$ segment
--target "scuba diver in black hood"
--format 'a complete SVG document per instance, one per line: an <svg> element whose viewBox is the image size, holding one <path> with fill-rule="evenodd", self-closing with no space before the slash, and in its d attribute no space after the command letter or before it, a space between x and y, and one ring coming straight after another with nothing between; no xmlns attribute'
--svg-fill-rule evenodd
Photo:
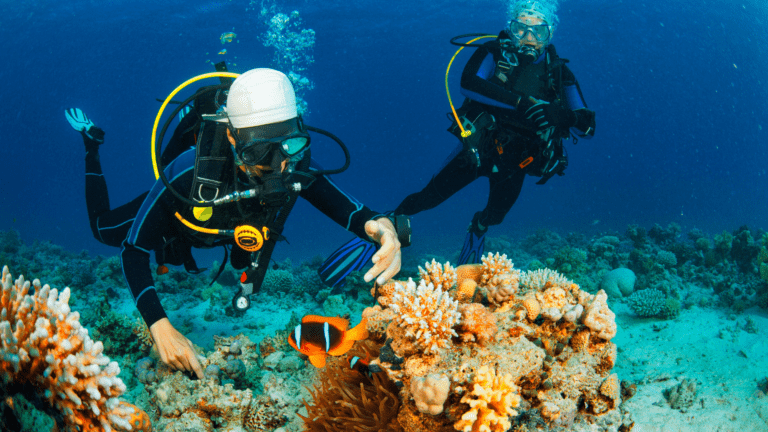
<svg viewBox="0 0 768 432"><path fill-rule="evenodd" d="M557 19L553 6L540 1L523 0L513 4L510 25L492 41L481 45L457 45L478 47L464 68L461 79L461 91L466 98L449 130L462 141L442 168L421 191L406 197L395 210L396 215L412 215L435 207L482 175L489 178L490 190L486 207L473 216L459 259L459 264L478 262L483 252L485 234L489 226L500 224L519 196L526 174L541 177L538 184L542 184L555 174L562 175L568 160L561 141L569 137L592 138L595 128L595 113L587 108L575 77L565 64L567 60L559 58L550 42Z"/></svg>
<svg viewBox="0 0 768 432"><path fill-rule="evenodd" d="M157 180L152 189L129 203L111 210L98 153L105 134L79 109L68 109L65 114L73 128L81 132L86 146L86 198L92 231L97 240L110 246L122 246L121 257L124 274L138 309L148 326L163 361L175 368L192 372L202 379L202 370L189 340L170 324L156 292L150 268L150 252L154 250L160 274L168 271L166 265L184 265L188 272L199 272L190 249L224 246L234 268L242 270L241 288L233 303L236 309L245 310L249 304L248 295L259 289L269 264L271 252L295 201L299 195L346 229L379 245L379 250L372 258L374 265L363 278L384 283L400 270L400 248L408 243L407 222L403 217L389 217L373 211L339 189L325 174L344 170L349 162L348 153L339 140L326 132L303 124L298 114L293 86L283 73L270 69L254 69L239 76L234 82L196 93L192 111L183 117L161 158L153 152ZM310 131L322 133L338 141L347 156L345 167L338 170L321 171L310 166ZM184 108L186 100L176 111Z"/></svg>

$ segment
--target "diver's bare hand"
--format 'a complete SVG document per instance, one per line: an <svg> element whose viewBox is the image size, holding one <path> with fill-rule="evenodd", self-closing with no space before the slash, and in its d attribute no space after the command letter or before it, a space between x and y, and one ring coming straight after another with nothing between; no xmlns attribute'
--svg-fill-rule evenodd
<svg viewBox="0 0 768 432"><path fill-rule="evenodd" d="M203 372L192 343L172 326L166 317L154 323L149 329L156 345L162 361L174 369L194 372L198 379L203 379Z"/></svg>
<svg viewBox="0 0 768 432"><path fill-rule="evenodd" d="M388 280L395 276L399 271L401 267L401 246L394 226L388 218L383 217L378 219L366 222L365 226L365 230L367 234L371 239L379 244L380 248L372 258L374 265L364 276L364 281L369 282L377 277L376 283L383 285Z"/></svg>

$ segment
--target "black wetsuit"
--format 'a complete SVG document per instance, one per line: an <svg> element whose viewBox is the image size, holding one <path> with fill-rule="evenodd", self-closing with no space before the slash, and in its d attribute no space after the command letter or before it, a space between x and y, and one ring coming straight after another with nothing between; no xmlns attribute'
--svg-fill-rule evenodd
<svg viewBox="0 0 768 432"><path fill-rule="evenodd" d="M463 70L461 81L461 89L466 98L458 114L474 121L483 113L491 114L494 120L491 125L475 132L477 156L472 153L472 147L463 142L450 154L446 163L422 190L406 197L395 210L396 214L412 215L437 206L480 176L489 177L490 191L486 207L474 215L471 226L475 231L482 232L489 226L500 224L519 196L526 174L541 176L540 170L547 161L540 156L544 142L536 133L534 126L516 109L521 99L529 96L549 102L558 100L577 114L577 125L568 131L559 131L558 146L562 149L561 140L571 133L581 138L591 138L594 133L594 113L587 109L574 75L557 56L551 44L539 58L532 62L521 59L520 65L506 69L510 56L504 57L498 39L511 39L503 30L496 41L488 42L476 50ZM461 139L455 120L449 131ZM555 157L561 157L563 166L567 160L561 150ZM533 162L521 168L520 164L530 157Z"/></svg>
<svg viewBox="0 0 768 432"><path fill-rule="evenodd" d="M86 199L91 227L95 238L104 244L122 247L121 256L123 271L138 309L148 327L166 316L155 289L150 264L150 252L154 250L158 262L185 266L190 272L197 269L190 253L191 248L227 247L231 249L230 263L238 270L249 266L251 254L234 245L234 239L201 234L186 227L173 215L177 211L190 219L188 206L177 203L176 199L160 180L149 190L127 204L110 210L106 184L99 161L98 144L92 141L84 134L86 146ZM362 238L367 239L364 227L366 221L381 216L338 188L327 176L318 175L310 187L302 189L299 195L338 224ZM210 226L221 229L234 229L236 225L255 219L266 212L257 199L246 199L239 202L216 207ZM190 192L194 177L195 153L192 149L184 151L169 163L164 171L174 188L184 194ZM237 168L236 175L241 191L246 189L248 178ZM190 147L174 145L183 150ZM165 160L169 155L163 154Z"/></svg>

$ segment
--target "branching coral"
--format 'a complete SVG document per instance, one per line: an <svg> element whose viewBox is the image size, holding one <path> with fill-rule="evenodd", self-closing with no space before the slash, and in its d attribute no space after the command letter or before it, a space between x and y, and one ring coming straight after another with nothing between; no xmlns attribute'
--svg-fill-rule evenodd
<svg viewBox="0 0 768 432"><path fill-rule="evenodd" d="M427 285L431 283L437 288L447 291L457 283L457 278L455 269L447 262L442 266L433 259L431 263L425 263L424 267L419 266L419 275L421 280Z"/></svg>
<svg viewBox="0 0 768 432"><path fill-rule="evenodd" d="M496 276L512 272L513 268L513 263L507 258L506 253L500 256L497 252L496 254L488 253L488 256L482 257L483 269L484 270L481 281L482 284L488 284L489 281Z"/></svg>
<svg viewBox="0 0 768 432"><path fill-rule="evenodd" d="M66 431L87 430L139 430L136 425L142 426L147 415L132 406L118 401L126 388L121 379L116 376L121 372L119 366L104 355L102 343L91 340L86 329L81 326L78 312L71 312L69 305L70 291L67 287L60 293L46 285L42 287L38 279L31 284L21 276L14 282L8 268L4 266L2 276L3 291L0 300L0 336L3 345L0 351L1 391L7 394L18 392L33 393L38 400L60 414ZM30 295L29 291L33 285L35 293Z"/></svg>
<svg viewBox="0 0 768 432"><path fill-rule="evenodd" d="M542 290L548 283L552 286L568 286L574 283L556 271L546 268L533 271L526 271L521 274L519 282L524 291L537 290Z"/></svg>
<svg viewBox="0 0 768 432"><path fill-rule="evenodd" d="M397 283L393 297L393 302L388 306L396 313L395 322L406 330L405 336L414 339L417 346L427 352L435 352L440 348L446 346L452 336L458 336L452 327L459 322L458 302L452 299L447 292L435 288L432 284L426 285L422 280L417 287L411 278L405 285Z"/></svg>
<svg viewBox="0 0 768 432"><path fill-rule="evenodd" d="M469 405L470 409L454 425L454 429L465 432L483 431L496 432L505 432L512 426L508 418L518 414L514 409L520 404L521 399L517 392L517 388L510 375L498 376L495 371L484 365L476 373L469 391L462 397L461 402Z"/></svg>

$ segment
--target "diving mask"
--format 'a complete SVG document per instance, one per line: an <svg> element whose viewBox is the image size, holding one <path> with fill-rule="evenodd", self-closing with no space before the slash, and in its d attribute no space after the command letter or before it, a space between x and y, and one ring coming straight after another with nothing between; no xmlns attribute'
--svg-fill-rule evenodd
<svg viewBox="0 0 768 432"><path fill-rule="evenodd" d="M249 140L238 141L236 148L236 155L242 163L249 166L260 165L266 165L269 161L267 160L273 149L276 149L286 157L293 157L309 147L311 141L308 133L304 132L297 132L284 136L269 138L256 138Z"/></svg>
<svg viewBox="0 0 768 432"><path fill-rule="evenodd" d="M510 34L519 40L523 40L529 32L538 42L547 42L550 38L551 35L550 28L546 23L535 25L529 25L517 20L512 20L510 23Z"/></svg>

